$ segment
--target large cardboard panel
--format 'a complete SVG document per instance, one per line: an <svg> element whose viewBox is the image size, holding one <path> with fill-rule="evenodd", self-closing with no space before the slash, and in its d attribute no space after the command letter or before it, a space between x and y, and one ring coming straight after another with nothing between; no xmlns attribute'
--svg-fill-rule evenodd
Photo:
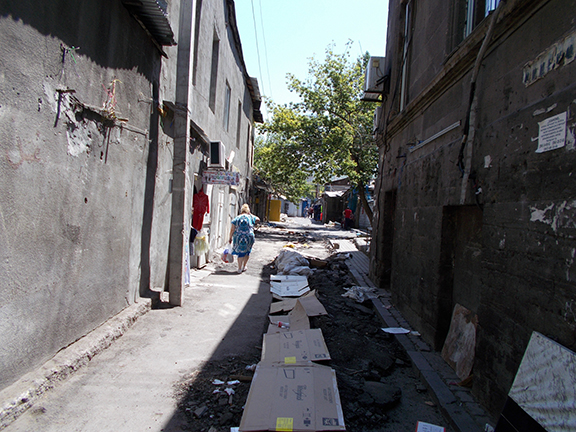
<svg viewBox="0 0 576 432"><path fill-rule="evenodd" d="M314 316L319 316L328 314L325 308L315 295L307 295L297 299L299 301L306 311L306 313L309 317Z"/></svg>
<svg viewBox="0 0 576 432"><path fill-rule="evenodd" d="M285 431L301 432L312 431L345 431L343 414L334 370L326 366L312 364L305 366L276 366L259 364L254 375L240 425L240 432Z"/></svg>
<svg viewBox="0 0 576 432"><path fill-rule="evenodd" d="M474 363L476 339L476 328L478 323L478 319L477 315L457 303L454 308L448 335L447 336L441 354L443 359L453 368L460 379L465 380L470 374Z"/></svg>
<svg viewBox="0 0 576 432"><path fill-rule="evenodd" d="M576 430L576 353L537 332L533 332L509 393L510 398L545 430L551 432L567 432ZM509 414L508 418L510 422L514 423L515 417L521 417Z"/></svg>
<svg viewBox="0 0 576 432"><path fill-rule="evenodd" d="M287 365L305 363L312 361L319 361L330 360L330 356L322 333L320 329L310 329L305 330L268 334L264 335L262 355L262 363L277 363Z"/></svg>

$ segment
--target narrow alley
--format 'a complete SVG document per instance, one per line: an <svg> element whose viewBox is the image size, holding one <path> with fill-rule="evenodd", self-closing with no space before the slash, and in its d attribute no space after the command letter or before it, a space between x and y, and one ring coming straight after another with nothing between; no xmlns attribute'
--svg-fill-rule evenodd
<svg viewBox="0 0 576 432"><path fill-rule="evenodd" d="M354 241L359 234L313 223L306 218L289 218L287 222L258 228L255 247L246 273L237 274L236 265L222 262L218 255L202 269L193 271L191 284L186 288L183 307L171 307L165 302L141 315L115 342L66 379L52 378L54 387L36 400L32 407L6 428L7 432L26 431L145 431L228 431L239 425L250 386L251 367L260 361L263 335L268 327L271 301L270 275L276 273L273 262L284 245L328 264L323 268L315 268L308 281L329 314L311 318L311 327L322 329L332 360L327 363L336 373L346 429L350 431L411 431L421 421L444 426L447 431L457 431L458 422L446 416L445 395L439 394L421 376L421 372L402 344L381 329L383 321L371 301L360 303L342 295L345 287L366 285L367 255L357 250ZM476 417L467 432L479 430L487 418L473 402L466 388L456 386L457 378L445 364L433 363L435 369L442 371L444 385L456 390L459 400L449 402L464 411L471 406ZM227 381L240 377L231 396L213 392L217 387L213 380ZM366 383L377 383L387 386L377 397L366 388ZM383 290L377 290L380 299L390 313L389 295ZM30 375L27 383L32 386L46 377ZM84 343L98 343L98 336L90 334ZM72 353L61 357L68 362L74 354L72 345ZM433 355L425 347L424 354Z"/></svg>

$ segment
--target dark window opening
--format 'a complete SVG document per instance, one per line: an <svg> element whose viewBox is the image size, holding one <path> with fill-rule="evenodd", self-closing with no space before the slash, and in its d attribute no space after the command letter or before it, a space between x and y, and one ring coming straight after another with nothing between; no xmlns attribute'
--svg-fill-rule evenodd
<svg viewBox="0 0 576 432"><path fill-rule="evenodd" d="M215 110L216 99L217 81L218 72L219 54L219 44L220 42L216 33L214 35L212 50L211 71L210 87L209 104L210 109L214 112Z"/></svg>

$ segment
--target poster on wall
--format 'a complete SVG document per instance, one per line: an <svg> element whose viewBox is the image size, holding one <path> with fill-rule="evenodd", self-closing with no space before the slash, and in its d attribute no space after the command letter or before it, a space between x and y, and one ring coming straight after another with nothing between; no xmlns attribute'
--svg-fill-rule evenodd
<svg viewBox="0 0 576 432"><path fill-rule="evenodd" d="M214 185L223 185L236 186L240 185L240 173L222 170L208 169L203 172L202 176L202 180L203 184Z"/></svg>
<svg viewBox="0 0 576 432"><path fill-rule="evenodd" d="M562 113L538 123L539 127L538 146L536 153L540 153L564 147L566 136L566 132L567 112Z"/></svg>

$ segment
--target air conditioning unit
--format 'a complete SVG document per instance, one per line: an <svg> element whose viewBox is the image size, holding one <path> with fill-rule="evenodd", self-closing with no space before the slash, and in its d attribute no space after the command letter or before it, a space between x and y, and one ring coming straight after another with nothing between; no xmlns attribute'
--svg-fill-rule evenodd
<svg viewBox="0 0 576 432"><path fill-rule="evenodd" d="M220 141L211 141L210 144L210 158L209 167L216 168L225 168L225 148L224 144Z"/></svg>
<svg viewBox="0 0 576 432"><path fill-rule="evenodd" d="M387 76L386 67L386 57L370 57L366 70L365 76L364 87L364 93L382 93L384 89L384 83L386 74Z"/></svg>

